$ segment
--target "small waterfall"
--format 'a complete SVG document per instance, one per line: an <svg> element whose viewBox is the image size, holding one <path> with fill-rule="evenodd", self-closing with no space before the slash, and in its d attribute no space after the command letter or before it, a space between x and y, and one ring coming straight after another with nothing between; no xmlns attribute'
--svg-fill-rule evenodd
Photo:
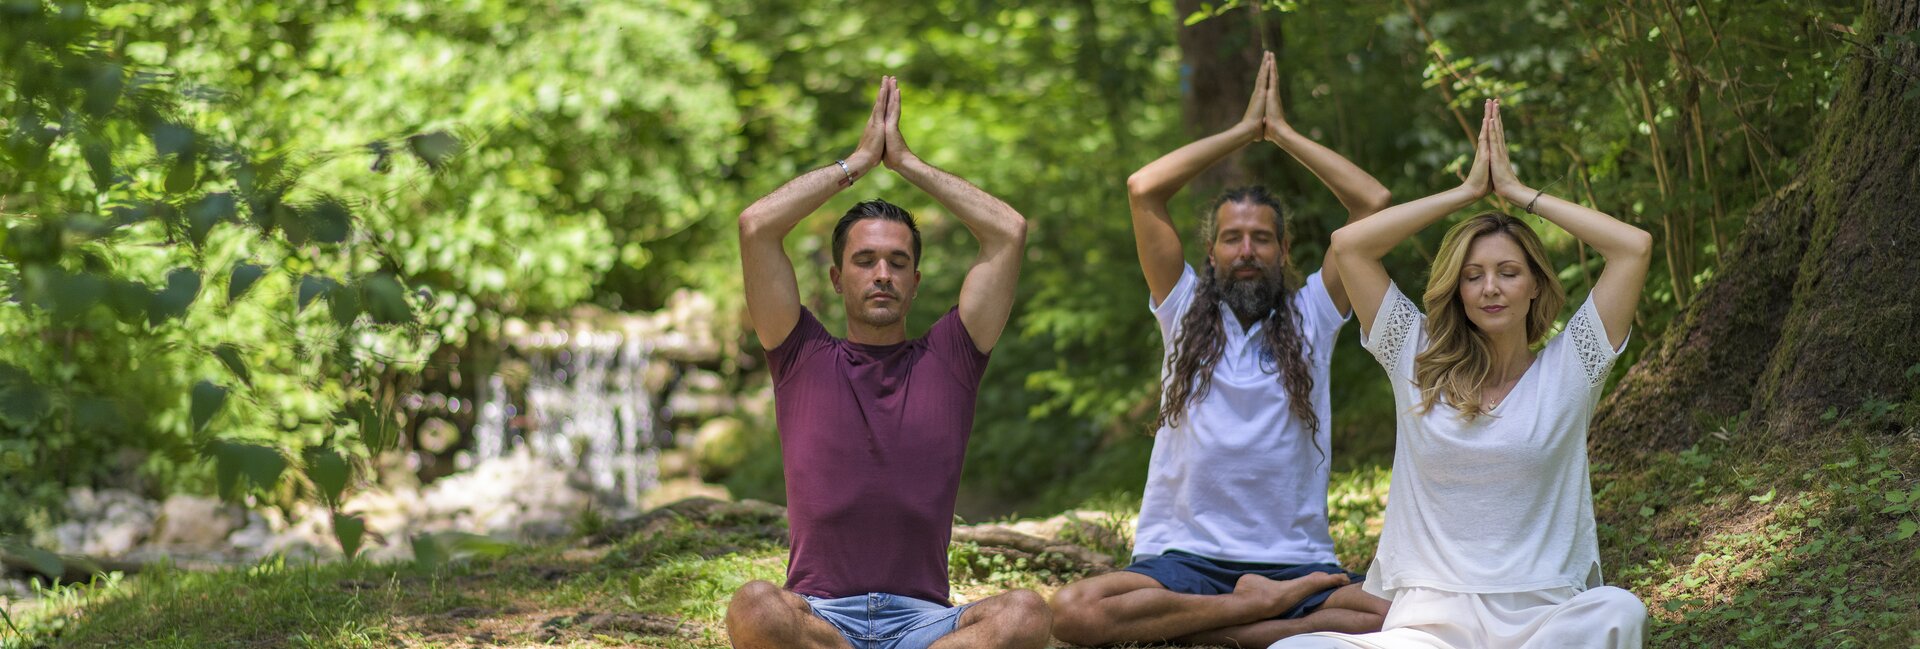
<svg viewBox="0 0 1920 649"><path fill-rule="evenodd" d="M575 471L601 495L614 497L620 507L635 507L643 493L658 484L658 454L662 436L655 434L655 417L644 379L654 358L647 337L634 330L623 332L557 329L547 324L534 331L509 332L510 356L524 361L528 371L523 390L516 394L507 377L495 372L481 388L481 405L473 432L472 456L461 461L462 467L505 456L519 447Z"/></svg>

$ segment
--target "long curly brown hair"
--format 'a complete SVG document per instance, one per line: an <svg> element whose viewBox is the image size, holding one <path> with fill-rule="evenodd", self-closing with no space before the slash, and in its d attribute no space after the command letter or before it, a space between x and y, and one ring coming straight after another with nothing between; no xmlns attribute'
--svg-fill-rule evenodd
<svg viewBox="0 0 1920 649"><path fill-rule="evenodd" d="M1177 427L1184 419L1190 407L1210 393L1213 370L1224 352L1225 335L1219 311L1224 292L1211 259L1200 279L1192 305L1181 318L1168 373L1163 382L1164 399L1153 429ZM1294 291L1289 272L1286 280L1274 282L1273 309L1264 317L1264 342L1276 367L1271 368L1289 395L1290 411L1312 431L1318 431L1320 422L1312 403L1313 377L1306 353L1308 346L1301 331L1300 317L1291 300ZM1228 190L1217 197L1211 206L1202 233L1207 241L1213 241L1219 208L1229 203L1255 204L1269 207L1274 215L1276 233L1285 236L1284 209L1272 194L1259 185ZM1313 443L1318 448L1317 434Z"/></svg>

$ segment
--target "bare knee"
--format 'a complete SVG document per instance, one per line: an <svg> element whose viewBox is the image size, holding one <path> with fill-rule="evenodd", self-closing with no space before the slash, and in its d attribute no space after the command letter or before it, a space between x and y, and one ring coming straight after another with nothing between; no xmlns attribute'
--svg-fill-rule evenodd
<svg viewBox="0 0 1920 649"><path fill-rule="evenodd" d="M731 634L751 634L766 623L780 618L791 613L792 605L786 600L784 590L765 580L755 580L749 582L736 591L729 603L726 615L726 626Z"/></svg>
<svg viewBox="0 0 1920 649"><path fill-rule="evenodd" d="M1111 640L1103 633L1109 626L1105 613L1100 610L1099 603L1102 598L1097 589L1087 586L1087 582L1079 582L1070 585L1057 592L1051 601L1052 623L1052 633L1061 640L1074 644L1089 646L1105 644Z"/></svg>
<svg viewBox="0 0 1920 649"><path fill-rule="evenodd" d="M1003 641L998 646L1044 648L1050 635L1053 616L1046 600L1031 590L1020 589L1007 592L984 601L977 605L980 609L974 622L988 624Z"/></svg>

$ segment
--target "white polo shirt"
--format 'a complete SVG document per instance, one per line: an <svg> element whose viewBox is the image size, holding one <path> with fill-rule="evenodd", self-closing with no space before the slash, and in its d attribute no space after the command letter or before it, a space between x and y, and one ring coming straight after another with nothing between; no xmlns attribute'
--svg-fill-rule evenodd
<svg viewBox="0 0 1920 649"><path fill-rule="evenodd" d="M1214 365L1211 390L1190 408L1178 426L1157 431L1133 550L1136 557L1178 550L1218 560L1283 564L1338 563L1327 522L1327 489L1330 464L1330 425L1329 369L1335 338L1348 316L1337 309L1317 271L1289 299L1296 310L1305 345L1302 350L1313 375L1312 400L1321 425L1314 431L1292 415L1290 397L1280 379L1279 369L1264 342L1264 321L1245 329L1226 304L1218 307L1226 338L1221 359ZM1163 304L1149 304L1160 325L1164 343L1162 381L1165 386L1182 319L1193 302L1200 278L1189 264Z"/></svg>

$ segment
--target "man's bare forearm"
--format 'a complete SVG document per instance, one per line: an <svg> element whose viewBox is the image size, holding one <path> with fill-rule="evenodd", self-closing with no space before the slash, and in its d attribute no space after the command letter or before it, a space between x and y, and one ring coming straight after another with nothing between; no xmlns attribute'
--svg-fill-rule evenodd
<svg viewBox="0 0 1920 649"><path fill-rule="evenodd" d="M989 254L1009 246L1019 246L1025 241L1025 219L1007 203L959 177L936 167L915 156L908 155L890 168L943 205L968 227L979 241L983 252Z"/></svg>

